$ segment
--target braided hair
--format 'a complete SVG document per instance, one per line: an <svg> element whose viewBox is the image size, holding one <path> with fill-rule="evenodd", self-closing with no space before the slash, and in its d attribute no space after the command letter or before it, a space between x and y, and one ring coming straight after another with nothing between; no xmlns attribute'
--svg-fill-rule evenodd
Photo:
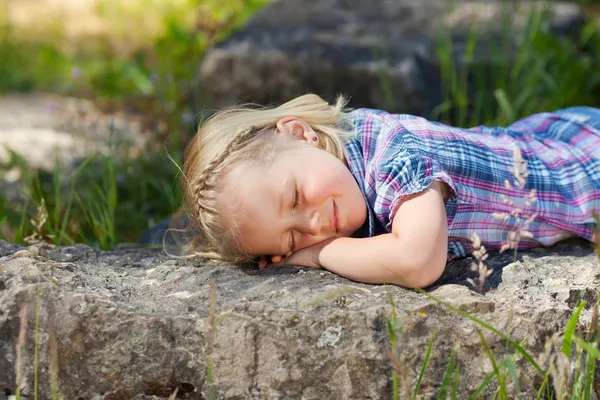
<svg viewBox="0 0 600 400"><path fill-rule="evenodd" d="M192 242L194 248L193 254L222 261L239 262L250 260L239 249L237 238L238 233L234 226L224 232L222 228L222 220L221 211L218 206L217 195L220 188L219 184L226 167L231 167L232 163L227 161L234 154L240 151L259 135L265 133L266 129L258 129L254 125L236 135L232 141L227 144L223 151L205 166L201 173L189 180L184 190L188 193L188 208L192 214L191 222L197 233Z"/></svg>
<svg viewBox="0 0 600 400"><path fill-rule="evenodd" d="M276 124L279 119L291 116L301 118L309 123L319 138L319 146L344 161L344 153L342 139L355 133L347 128L348 119L343 111L347 101L345 97L339 96L335 105L330 105L318 96L310 94L295 99L278 107L257 109L249 107L237 107L224 110L216 114L202 125L197 135L186 148L184 157L183 176L184 203L180 212L188 215L190 224L187 230L188 239L181 244L185 253L217 260L236 263L249 261L253 258L246 254L240 241L240 233L234 218L228 218L228 211L219 195L223 188L224 177L234 168L241 163L252 161L257 162L268 162L282 141L276 131Z"/></svg>

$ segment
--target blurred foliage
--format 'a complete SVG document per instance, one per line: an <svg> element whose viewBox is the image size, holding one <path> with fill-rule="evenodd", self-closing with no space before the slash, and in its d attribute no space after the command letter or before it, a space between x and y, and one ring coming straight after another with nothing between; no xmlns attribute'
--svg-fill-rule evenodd
<svg viewBox="0 0 600 400"><path fill-rule="evenodd" d="M44 234L50 235L59 244L84 242L105 248L120 242L136 242L141 233L176 210L181 201L181 187L177 169L170 157L180 165L182 147L194 131L194 118L198 111L190 93L202 57L207 46L239 28L254 13L270 0L142 0L123 2L112 0L99 0L96 12L106 24L107 35L85 37L76 43L68 37L64 25L53 23L45 28L41 23L29 32L15 27L3 19L0 41L0 92L29 91L48 91L92 99L106 111L122 111L147 117L146 128L156 144L134 160L126 156L128 144L115 139L114 154L81 161L86 167L67 177L61 177L62 172L31 170L16 153L7 164L0 166L0 180L4 172L17 169L23 188L20 199L9 199L0 192L0 238L22 243L35 227L32 222L42 203L47 210ZM114 207L111 192L117 199Z"/></svg>
<svg viewBox="0 0 600 400"><path fill-rule="evenodd" d="M438 118L459 126L492 125L506 126L518 119L537 113L577 105L600 106L600 31L597 20L591 19L577 36L558 36L551 32L551 15L547 12L546 3L540 2L529 15L524 30L517 35L510 31L512 15L507 7L502 15L504 30L499 40L492 42L488 48L482 49L477 36L478 28L474 23L458 63L451 39L445 32L440 30L437 51L441 64L444 99L435 112ZM489 54L493 62L478 62L479 51Z"/></svg>

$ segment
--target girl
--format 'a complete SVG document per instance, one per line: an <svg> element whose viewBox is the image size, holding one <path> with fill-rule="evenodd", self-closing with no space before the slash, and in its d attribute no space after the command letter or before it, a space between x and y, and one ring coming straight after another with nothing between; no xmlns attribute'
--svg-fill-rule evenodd
<svg viewBox="0 0 600 400"><path fill-rule="evenodd" d="M349 279L367 283L389 283L412 287L427 287L440 277L448 259L467 256L472 250L470 235L477 232L484 246L500 248L509 237L518 249L547 246L574 235L593 241L594 211L600 211L600 109L580 107L533 115L506 127L457 128L409 115L394 115L374 109L346 110L347 100L341 95L333 106L314 94L307 94L275 108L232 108L219 112L203 124L185 151L184 178L184 208L192 221L194 234L186 252L230 262L241 262L260 257L260 268L269 262L324 268Z"/></svg>

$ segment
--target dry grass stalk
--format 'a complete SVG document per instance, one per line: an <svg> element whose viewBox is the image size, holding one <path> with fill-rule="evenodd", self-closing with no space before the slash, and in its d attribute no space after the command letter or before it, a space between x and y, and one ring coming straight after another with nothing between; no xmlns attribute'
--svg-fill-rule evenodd
<svg viewBox="0 0 600 400"><path fill-rule="evenodd" d="M477 261L471 263L471 270L478 273L477 281L478 281L479 290L482 291L485 280L491 275L493 271L487 267L487 266L484 262L488 257L488 255L485 246L481 245L481 240L477 233L473 232L470 239L472 243L473 249L472 255ZM467 281L474 286L476 286L474 280L468 277Z"/></svg>
<svg viewBox="0 0 600 400"><path fill-rule="evenodd" d="M514 249L515 253L515 262L518 245L522 238L533 238L533 234L529 230L529 226L535 219L537 214L527 214L525 209L515 205L513 200L505 195L501 195L503 202L512 209L508 212L498 213L494 213L493 216L503 220L507 220L512 217L517 221L516 229L509 232L507 240L501 245L500 252L504 252L505 250ZM513 149L513 168L510 169L515 178L513 184L509 180L505 180L505 187L510 190L525 190L526 179L529 175L527 168L527 161L523 160L520 150L516 145ZM537 201L536 190L532 189L523 195L525 206L526 209L532 204Z"/></svg>
<svg viewBox="0 0 600 400"><path fill-rule="evenodd" d="M175 388L174 392L169 396L169 400L176 400L179 389L179 387Z"/></svg>
<svg viewBox="0 0 600 400"><path fill-rule="evenodd" d="M19 398L20 391L23 378L23 368L24 350L26 341L28 321L28 307L26 303L22 307L19 314L20 318L20 327L18 341L16 349L16 393L16 397Z"/></svg>
<svg viewBox="0 0 600 400"><path fill-rule="evenodd" d="M572 375L571 362L569 359L561 350L560 342L558 337L558 333L556 333L546 340L545 348L544 352L540 355L540 364L546 366L549 374L552 379L552 384L554 391L554 398L560 400L570 398L570 384Z"/></svg>
<svg viewBox="0 0 600 400"><path fill-rule="evenodd" d="M208 338L208 345L209 349L213 349L212 348L214 341L217 325L217 321L218 317L216 311L216 284L213 278L210 283L209 299L210 299L209 315L209 319L210 327Z"/></svg>
<svg viewBox="0 0 600 400"><path fill-rule="evenodd" d="M24 239L25 242L31 245L35 244L44 243L52 243L53 235L50 235L44 232L44 227L47 221L48 217L48 213L47 208L45 204L45 200L42 198L40 203L37 208L36 216L32 218L30 222L33 226L34 230L32 234Z"/></svg>
<svg viewBox="0 0 600 400"><path fill-rule="evenodd" d="M387 356L392 362L392 366L397 375L399 379L399 390L400 398L410 398L412 391L412 379L410 375L410 369L409 364L403 361L395 352L387 348L384 350Z"/></svg>
<svg viewBox="0 0 600 400"><path fill-rule="evenodd" d="M52 395L53 400L59 398L58 393L59 393L58 376L59 365L58 364L58 350L55 332L51 324L50 323L49 330L49 350L50 362L49 371L51 387Z"/></svg>

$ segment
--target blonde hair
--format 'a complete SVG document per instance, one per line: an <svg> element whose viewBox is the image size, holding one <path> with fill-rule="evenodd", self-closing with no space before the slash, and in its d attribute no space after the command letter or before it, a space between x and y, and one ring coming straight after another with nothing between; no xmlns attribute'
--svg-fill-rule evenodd
<svg viewBox="0 0 600 400"><path fill-rule="evenodd" d="M184 201L180 212L187 214L191 223L188 232L188 242L182 245L185 254L189 256L199 256L234 263L249 261L252 257L245 254L239 241L239 232L232 220L227 227L223 207L219 207L217 201L218 192L222 189L223 176L229 171L244 162L267 162L271 161L280 136L276 132L276 124L281 118L288 117L300 118L310 125L317 135L319 147L329 152L345 163L344 140L354 134L354 128L347 116L347 97L338 95L335 105L331 105L317 95L307 94L276 107L263 107L251 105L234 106L216 113L201 125L196 135L185 149L183 171Z"/></svg>

